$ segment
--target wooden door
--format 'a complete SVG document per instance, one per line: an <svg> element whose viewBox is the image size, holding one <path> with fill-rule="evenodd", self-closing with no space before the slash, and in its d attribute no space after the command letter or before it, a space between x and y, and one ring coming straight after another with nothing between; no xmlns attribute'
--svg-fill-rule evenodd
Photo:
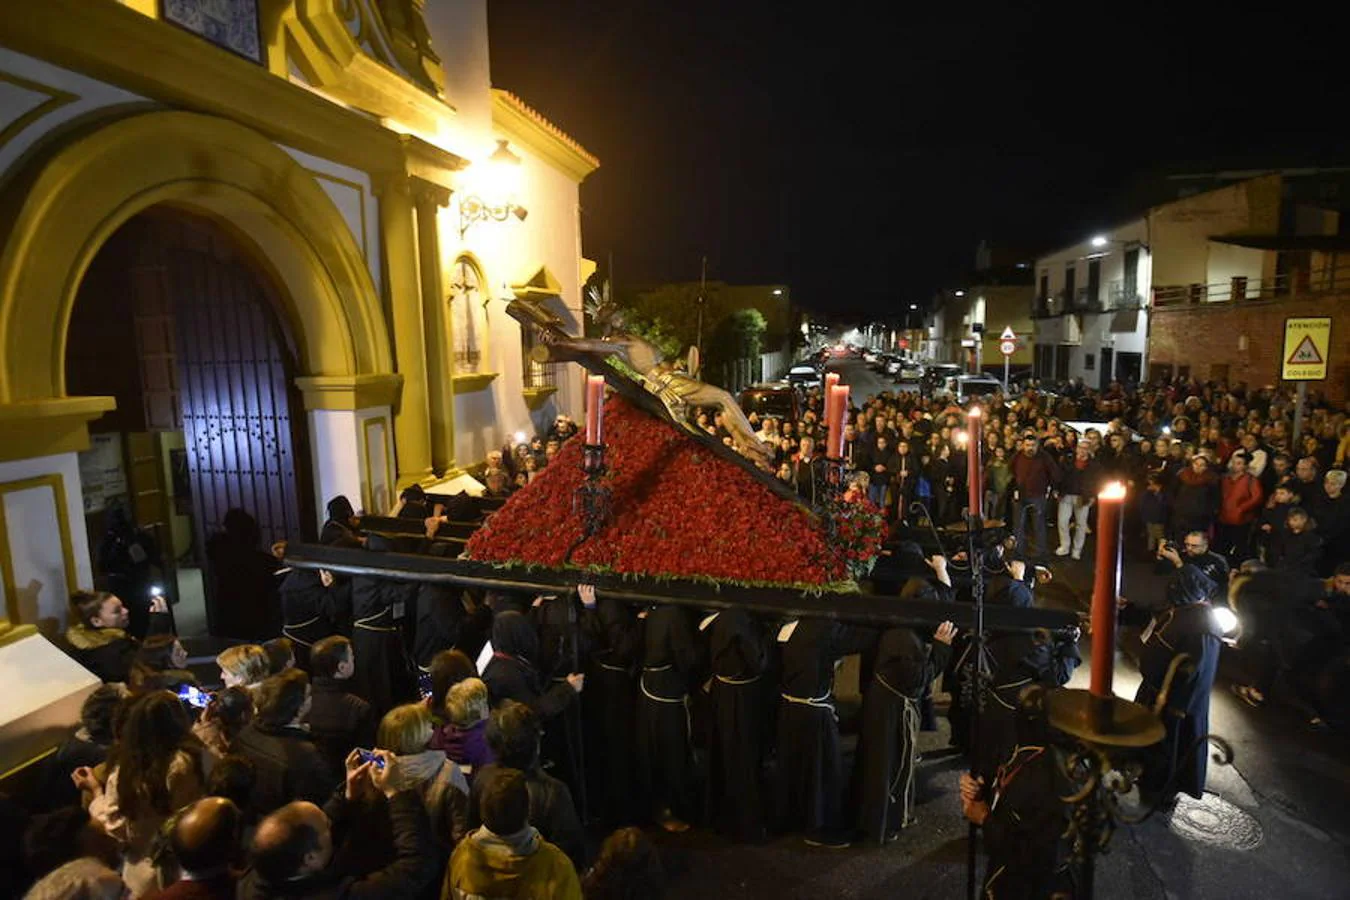
<svg viewBox="0 0 1350 900"><path fill-rule="evenodd" d="M250 267L234 255L228 243L212 231L184 228L166 252L169 280L174 300L178 384L191 485L198 556L204 558L204 540L222 530L226 511L240 507L256 519L264 548L277 541L302 535L301 473L308 470L307 460L296 453L298 423L291 418L290 360L265 287Z"/></svg>

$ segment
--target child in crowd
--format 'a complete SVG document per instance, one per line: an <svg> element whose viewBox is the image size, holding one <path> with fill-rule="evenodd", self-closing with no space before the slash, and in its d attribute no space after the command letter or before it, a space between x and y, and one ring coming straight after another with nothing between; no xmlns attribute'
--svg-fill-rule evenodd
<svg viewBox="0 0 1350 900"><path fill-rule="evenodd" d="M1141 499L1140 510L1145 529L1147 552L1150 558L1154 556L1164 539L1170 512L1170 502L1164 488L1164 477L1159 473L1150 473L1147 477L1146 491Z"/></svg>

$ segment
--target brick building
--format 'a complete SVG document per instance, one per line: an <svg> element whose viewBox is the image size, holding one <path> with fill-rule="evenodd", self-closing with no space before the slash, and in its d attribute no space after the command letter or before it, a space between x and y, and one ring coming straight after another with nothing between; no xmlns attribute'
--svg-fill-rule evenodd
<svg viewBox="0 0 1350 900"><path fill-rule="evenodd" d="M1293 298L1199 303L1173 306L1159 305L1153 310L1149 345L1151 374L1189 375L1204 380L1243 382L1254 386L1275 385L1280 374L1284 324L1286 317L1332 316L1330 376L1326 382L1309 383L1311 388L1324 391L1333 402L1343 403L1350 399L1350 285L1343 289Z"/></svg>

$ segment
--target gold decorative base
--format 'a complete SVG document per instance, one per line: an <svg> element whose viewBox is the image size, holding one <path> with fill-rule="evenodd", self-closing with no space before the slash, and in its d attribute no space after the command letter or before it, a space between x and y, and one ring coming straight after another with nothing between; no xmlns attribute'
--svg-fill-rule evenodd
<svg viewBox="0 0 1350 900"><path fill-rule="evenodd" d="M1058 730L1091 744L1112 747L1142 748L1158 743L1165 737L1165 729L1160 718L1145 706L1116 697L1100 698L1082 689L1059 689L1050 693L1047 699L1048 723Z"/></svg>

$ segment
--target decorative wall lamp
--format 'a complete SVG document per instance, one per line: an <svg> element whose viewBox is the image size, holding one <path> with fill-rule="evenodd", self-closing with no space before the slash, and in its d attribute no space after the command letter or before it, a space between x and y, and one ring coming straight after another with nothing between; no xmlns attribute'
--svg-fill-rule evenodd
<svg viewBox="0 0 1350 900"><path fill-rule="evenodd" d="M486 196L474 194L464 197L459 201L461 240L474 222L485 221L505 222L512 215L523 222L528 214L527 209L514 202L520 173L521 158L509 149L507 140L497 140L497 148L486 160L486 176L480 188Z"/></svg>

